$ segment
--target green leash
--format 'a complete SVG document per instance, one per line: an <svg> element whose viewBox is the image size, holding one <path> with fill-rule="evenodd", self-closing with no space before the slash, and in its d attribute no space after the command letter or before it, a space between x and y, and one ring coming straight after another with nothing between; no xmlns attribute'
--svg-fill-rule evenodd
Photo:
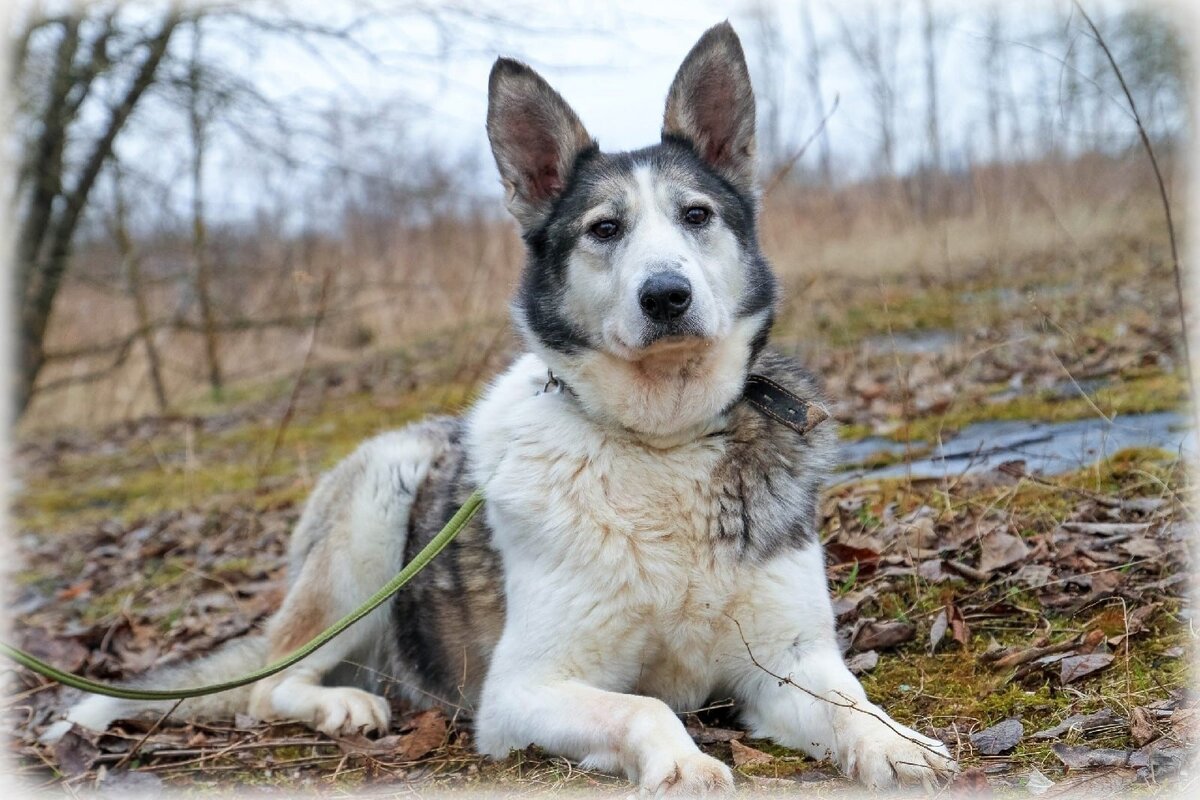
<svg viewBox="0 0 1200 800"><path fill-rule="evenodd" d="M166 690L141 690L98 682L60 670L16 647L0 642L0 653L27 668L61 684L92 693L125 699L150 701L187 699L223 692L250 684L278 673L294 665L320 648L377 608L394 595L433 560L460 532L478 511L483 501L482 489L476 489L437 535L390 581L359 607L326 629L315 638L288 656L240 678L192 689Z"/></svg>

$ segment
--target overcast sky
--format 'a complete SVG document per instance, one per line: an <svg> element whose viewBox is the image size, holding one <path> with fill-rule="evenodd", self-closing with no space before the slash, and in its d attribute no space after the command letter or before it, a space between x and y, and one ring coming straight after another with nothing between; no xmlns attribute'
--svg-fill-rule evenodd
<svg viewBox="0 0 1200 800"><path fill-rule="evenodd" d="M566 97L604 149L630 149L656 141L667 88L683 56L707 27L728 17L741 33L756 86L774 82L784 98L779 125L785 142L797 145L811 134L819 120L803 77L807 48L796 1L770 3L780 54L768 65L763 63L762 33L753 2L612 0L498 4L479 0L461 4L473 13L400 14L370 25L362 36L381 60L376 64L337 44L320 45L315 53L285 42L209 37L205 44L231 69L245 75L294 119L320 116L322 126L345 124L347 148L362 147L384 160L432 150L476 157L469 183L483 191L495 191L496 181L484 133L487 75L496 54L511 55L531 63ZM839 99L828 128L843 174L863 173L870 167L880 144L870 88L840 47L840 18L851 25L873 11L903 29L893 56L901 94L898 110L898 167L912 166L925 153L923 52L919 43L920 6L916 0L881 0L873 5L857 0L810 0L816 38L827 50L821 82L826 106ZM939 35L939 82L944 150L950 164L978 156L986 137L980 126L984 96L983 54L987 41L983 3L933 0L946 27ZM1062 50L1043 52L1027 39L1029 32L1065 24L1070 6L1065 0L1008 0L1000 5L1011 40L1005 43L1009 89L1020 106L1032 110L1057 102L1063 81ZM214 215L242 217L270 195L295 192L307 178L280 173L236 139L222 137L210 168ZM141 136L130 136L122 147L136 161L182 172L183 123L162 110ZM327 0L304 0L288 4L314 19L345 22L362 4ZM1100 18L1128 5L1117 0L1091 0L1088 7ZM288 145L302 161L310 152L301 137ZM1079 58L1094 44L1077 41ZM329 114L331 105L344 110L345 115ZM352 115L369 110L366 120Z"/></svg>

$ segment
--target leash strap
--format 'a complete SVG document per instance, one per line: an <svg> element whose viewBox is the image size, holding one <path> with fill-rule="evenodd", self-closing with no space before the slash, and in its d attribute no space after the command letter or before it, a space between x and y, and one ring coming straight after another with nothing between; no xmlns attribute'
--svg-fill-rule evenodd
<svg viewBox="0 0 1200 800"><path fill-rule="evenodd" d="M759 374L750 374L747 378L743 394L743 398L758 411L790 428L801 436L805 435L827 418L829 413L818 406L803 399L771 379Z"/></svg>
<svg viewBox="0 0 1200 800"><path fill-rule="evenodd" d="M236 679L191 689L165 690L138 689L99 682L63 671L16 647L0 641L0 653L27 668L59 683L91 693L124 699L150 701L186 699L223 692L253 683L278 673L294 665L320 648L391 598L434 559L460 532L477 513L483 501L482 489L476 489L436 536L390 581L359 607L333 624L305 645L284 658Z"/></svg>

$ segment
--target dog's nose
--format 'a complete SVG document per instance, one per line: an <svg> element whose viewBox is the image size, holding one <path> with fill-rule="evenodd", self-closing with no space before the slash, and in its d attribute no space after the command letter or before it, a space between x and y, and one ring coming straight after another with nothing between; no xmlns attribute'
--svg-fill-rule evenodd
<svg viewBox="0 0 1200 800"><path fill-rule="evenodd" d="M683 275L673 272L660 272L649 277L642 286L639 292L639 303L646 316L655 322L667 322L679 318L687 311L691 301L691 284Z"/></svg>

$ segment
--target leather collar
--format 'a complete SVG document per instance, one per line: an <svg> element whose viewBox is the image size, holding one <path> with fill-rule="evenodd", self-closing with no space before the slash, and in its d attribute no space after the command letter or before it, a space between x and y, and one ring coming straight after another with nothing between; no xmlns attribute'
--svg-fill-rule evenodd
<svg viewBox="0 0 1200 800"><path fill-rule="evenodd" d="M805 435L830 416L828 412L819 406L804 399L767 377L759 374L750 374L747 378L742 398L759 412L790 428L801 436Z"/></svg>

